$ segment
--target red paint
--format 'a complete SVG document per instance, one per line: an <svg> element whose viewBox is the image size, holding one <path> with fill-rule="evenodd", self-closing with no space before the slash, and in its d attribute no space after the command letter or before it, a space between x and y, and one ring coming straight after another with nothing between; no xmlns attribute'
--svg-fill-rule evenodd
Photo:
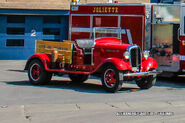
<svg viewBox="0 0 185 123"><path fill-rule="evenodd" d="M114 6L106 5L107 4L100 6L98 6L94 5L96 6L90 5L86 6L84 5L78 6L78 10L72 11L72 6L71 9L71 14L123 14L138 15L144 15L145 11L145 7L144 6L146 5L141 5L137 6L133 5L125 5L119 6L121 5L115 4ZM116 10L115 10L116 8L115 7L119 8Z"/></svg>
<svg viewBox="0 0 185 123"><path fill-rule="evenodd" d="M90 33L86 32L72 32L72 36L71 40L75 41L73 40L77 39L89 39L90 37Z"/></svg>
<svg viewBox="0 0 185 123"><path fill-rule="evenodd" d="M143 32L144 34L143 29L144 31L143 26L144 28L143 22L143 20L144 22L143 17L133 17L123 16L125 17L121 17L121 27L125 29L129 29L131 33L133 44L137 44L138 45L142 48L143 36L144 35ZM122 37L125 43L128 43L127 35L123 34L122 33Z"/></svg>
<svg viewBox="0 0 185 123"><path fill-rule="evenodd" d="M117 27L118 25L118 16L94 16L93 19L93 27Z"/></svg>
<svg viewBox="0 0 185 123"><path fill-rule="evenodd" d="M133 42L139 44L142 48L142 36L144 36L143 27L144 22L143 18L145 17L145 5L137 5L139 6L131 5L116 5L112 6L108 5L97 6L85 5L81 5L77 6L78 9L74 11L71 11L70 22L70 29L69 29L71 36L71 40L80 39L88 39L93 37L92 32L93 27L117 27L121 26L121 28L130 30ZM104 65L108 63L108 64L112 64L120 71L128 71L133 72L129 60L124 60L124 53L130 45L125 43L128 43L127 35L123 33L123 41L119 39L113 38L105 38L95 39L92 56L88 56L84 53L85 49L80 48L74 41L73 54L72 56L73 62L72 64L65 64L65 69L51 69L51 56L46 54L36 54L32 56L29 60L31 60L35 58L39 59L43 62L46 71L57 72L67 73L82 74L92 74L96 72L102 72L100 68ZM142 72L148 71L148 70L153 68L157 68L157 64L155 60L149 57L146 61L143 57L142 64ZM115 77L116 72L109 70L105 75L105 79L107 80L107 84L112 85L116 82ZM120 16L120 21L119 23L118 13ZM90 62L93 58L93 64ZM84 63L89 60L87 64ZM72 32L73 27L76 31L76 33L74 29ZM112 15L110 16L104 16L106 15ZM92 19L93 22L91 22L91 17ZM77 30L78 28L82 30ZM90 30L91 32L87 32Z"/></svg>
<svg viewBox="0 0 185 123"><path fill-rule="evenodd" d="M180 41L181 41L185 40L185 36L181 35L180 37Z"/></svg>
<svg viewBox="0 0 185 123"><path fill-rule="evenodd" d="M157 62L151 57L148 57L147 61L144 57L142 60L142 70L140 71L144 72L147 71L151 69L156 69L158 66Z"/></svg>
<svg viewBox="0 0 185 123"><path fill-rule="evenodd" d="M181 56L185 56L185 36L181 35L180 38L180 54ZM180 61L180 70L181 70L185 69L185 61Z"/></svg>
<svg viewBox="0 0 185 123"><path fill-rule="evenodd" d="M88 74L86 75L92 74L97 71L100 67L106 63L112 63L118 70L123 71L132 71L132 69L130 66L130 62L128 61L124 61L123 58L123 54L126 50L128 46L131 46L128 44L123 44L120 39L108 38L103 38L101 39L97 39L94 48L93 57L93 61L94 65L87 65L83 64L79 65L77 61L73 61L73 64L69 65L66 65L66 70L56 69L52 69L50 68L51 62L51 56L46 54L34 54L34 55L30 57L28 61L30 61L34 59L40 59L44 65L46 71L57 72L67 73L84 74ZM147 71L152 68L156 69L157 68L157 64L155 60L154 59L149 57L146 61L143 57L142 68L142 72ZM73 55L73 57L81 57L82 59L83 60L85 56L82 54L75 54L77 55ZM74 51L77 52L83 49L79 49L79 48L76 43L76 47L74 47ZM40 75L36 67L34 72L34 70L33 69L33 74ZM111 82L109 84L113 82L111 80ZM149 69L146 68L150 67L149 68Z"/></svg>
<svg viewBox="0 0 185 123"><path fill-rule="evenodd" d="M102 59L104 60L103 63L100 64L103 64L108 62L114 64L117 69L121 71L127 70L131 70L130 63L123 60L119 58L116 58L116 56L113 58Z"/></svg>
<svg viewBox="0 0 185 123"><path fill-rule="evenodd" d="M105 73L104 78L105 76L105 80L104 81L111 87L113 87L114 86L116 82L116 77L115 79L116 74L115 73L112 69L108 69Z"/></svg>
<svg viewBox="0 0 185 123"><path fill-rule="evenodd" d="M90 27L90 16L72 16L72 27Z"/></svg>
<svg viewBox="0 0 185 123"><path fill-rule="evenodd" d="M181 40L183 41L180 41L180 55L185 55L185 40Z"/></svg>
<svg viewBox="0 0 185 123"><path fill-rule="evenodd" d="M35 54L31 56L28 60L26 65L27 67L28 63L34 59L39 59L43 64L46 70L47 69L50 67L51 63L51 55L47 54Z"/></svg>

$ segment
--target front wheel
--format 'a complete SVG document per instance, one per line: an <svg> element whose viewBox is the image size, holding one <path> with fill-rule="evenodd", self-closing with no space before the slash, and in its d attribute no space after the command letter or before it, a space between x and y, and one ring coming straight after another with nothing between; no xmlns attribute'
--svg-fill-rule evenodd
<svg viewBox="0 0 185 123"><path fill-rule="evenodd" d="M146 76L148 77L138 79L137 81L136 79L136 84L142 89L148 89L152 87L154 84L155 86L156 81L156 77L152 76Z"/></svg>
<svg viewBox="0 0 185 123"><path fill-rule="evenodd" d="M52 73L51 73L47 71L45 71L43 64L43 63L38 60L33 60L29 65L28 72L28 76L31 84L35 85L39 85L48 83L51 79L52 77Z"/></svg>
<svg viewBox="0 0 185 123"><path fill-rule="evenodd" d="M104 89L108 92L113 92L113 93L120 90L122 86L122 84L119 79L119 73L118 69L114 66L112 65L108 65L110 66L107 66L104 70L102 74L102 85Z"/></svg>

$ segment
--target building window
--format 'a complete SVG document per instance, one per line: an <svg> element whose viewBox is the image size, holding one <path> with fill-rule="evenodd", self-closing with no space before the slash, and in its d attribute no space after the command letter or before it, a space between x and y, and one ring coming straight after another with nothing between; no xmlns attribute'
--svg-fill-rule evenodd
<svg viewBox="0 0 185 123"><path fill-rule="evenodd" d="M46 35L60 35L60 29L58 28L43 28L43 34Z"/></svg>
<svg viewBox="0 0 185 123"><path fill-rule="evenodd" d="M6 44L6 46L24 46L24 39L7 39Z"/></svg>
<svg viewBox="0 0 185 123"><path fill-rule="evenodd" d="M43 20L44 24L60 24L61 22L60 16L44 16Z"/></svg>
<svg viewBox="0 0 185 123"><path fill-rule="evenodd" d="M7 16L7 23L25 23L25 16L18 15L14 16L16 15L11 15Z"/></svg>
<svg viewBox="0 0 185 123"><path fill-rule="evenodd" d="M25 29L23 28L7 28L7 34L10 35L24 35L25 31Z"/></svg>

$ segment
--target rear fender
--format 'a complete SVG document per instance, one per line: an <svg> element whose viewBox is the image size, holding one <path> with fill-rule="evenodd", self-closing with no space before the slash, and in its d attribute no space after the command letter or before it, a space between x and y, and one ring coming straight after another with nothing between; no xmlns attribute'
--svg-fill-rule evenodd
<svg viewBox="0 0 185 123"><path fill-rule="evenodd" d="M48 70L49 66L50 68L51 62L51 55L47 54L35 54L31 56L28 60L25 67L25 70L28 70L29 65L31 62L32 61L36 59L42 62L45 68L45 70Z"/></svg>
<svg viewBox="0 0 185 123"><path fill-rule="evenodd" d="M158 65L156 61L154 61L156 60L151 57L149 57L146 59L143 58L142 63L142 72L147 71L151 69L157 69Z"/></svg>
<svg viewBox="0 0 185 123"><path fill-rule="evenodd" d="M117 58L109 58L105 60L104 59L103 65L105 65L107 63L113 63L111 64L115 65L116 68L121 71L130 70L131 70L131 68L129 64L129 63L126 62L121 59Z"/></svg>

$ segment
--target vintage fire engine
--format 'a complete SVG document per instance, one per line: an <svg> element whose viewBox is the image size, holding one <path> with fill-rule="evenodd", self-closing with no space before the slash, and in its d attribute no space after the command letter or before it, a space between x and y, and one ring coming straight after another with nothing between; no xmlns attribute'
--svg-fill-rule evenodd
<svg viewBox="0 0 185 123"><path fill-rule="evenodd" d="M184 74L185 70L185 28L184 30L185 4L153 4L149 3L145 4L120 4L114 3L112 4L91 4L75 5L71 6L70 25L69 30L69 39L71 40L87 38L90 39L93 37L93 27L118 27L122 29L121 38L124 43L136 44L140 46L142 50L150 50L151 55L155 58L159 66L157 71L161 71L164 76L166 72L168 76L172 76L176 74Z"/></svg>
<svg viewBox="0 0 185 123"><path fill-rule="evenodd" d="M75 41L54 42L44 41L37 41L36 48L36 54L30 57L26 65L25 69L28 70L28 76L31 83L36 85L40 84L44 84L50 81L53 74L59 75L68 74L71 81L77 83L81 83L88 79L89 75L93 75L101 77L103 88L107 91L111 92L115 92L119 90L122 86L123 81L135 80L138 86L143 89L147 89L152 87L156 81L156 72L157 64L155 60L149 56L149 52L145 50L142 54L140 47L138 45L132 44L124 43L124 39L121 41L122 33L125 33L125 30L117 27L93 27L93 37L90 39L86 37L79 39L75 39Z"/></svg>

